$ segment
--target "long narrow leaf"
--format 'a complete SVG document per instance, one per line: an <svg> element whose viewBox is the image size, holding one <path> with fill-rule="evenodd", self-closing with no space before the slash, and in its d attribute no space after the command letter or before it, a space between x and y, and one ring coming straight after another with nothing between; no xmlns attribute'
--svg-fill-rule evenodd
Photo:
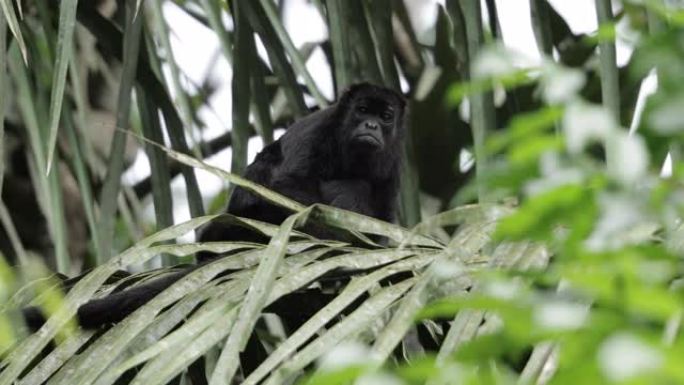
<svg viewBox="0 0 684 385"><path fill-rule="evenodd" d="M3 201L0 198L0 224L9 240L17 259L21 265L27 265L29 261L28 256L19 236L11 217L9 211Z"/></svg>
<svg viewBox="0 0 684 385"><path fill-rule="evenodd" d="M354 47L352 52L356 53L358 60L357 68L361 79L376 84L383 84L383 80L380 69L374 41L371 34L369 24L367 20L364 16L365 12L363 5L360 1L351 1L346 3L349 8L349 23L347 29L352 38L352 47Z"/></svg>
<svg viewBox="0 0 684 385"><path fill-rule="evenodd" d="M280 384L294 372L302 369L345 339L352 338L360 333L369 324L373 321L377 321L386 310L393 303L415 284L416 278L412 278L395 285L382 289L376 294L372 296L351 314L293 356L287 363L276 370L264 384L271 385Z"/></svg>
<svg viewBox="0 0 684 385"><path fill-rule="evenodd" d="M16 50L10 50L10 68L16 83L18 93L17 102L22 117L27 129L31 153L29 164L29 172L36 189L36 194L41 210L47 221L50 233L55 249L57 267L60 272L68 273L70 269L70 259L67 251L66 228L63 213L63 207L58 170L54 170L49 176L43 172L46 168L45 144L43 140L42 131L37 111L39 99L34 97L26 70Z"/></svg>
<svg viewBox="0 0 684 385"><path fill-rule="evenodd" d="M530 9L532 26L538 49L541 53L550 58L553 52L553 44L548 7L550 6L546 0L530 0Z"/></svg>
<svg viewBox="0 0 684 385"><path fill-rule="evenodd" d="M140 56L136 73L136 80L150 95L163 114L171 144L176 149L184 153L189 153L189 149L186 141L182 122L169 96L165 86L154 71L150 67L152 62L148 57L146 47L139 50ZM100 47L118 59L123 60L123 50L120 42L124 40L120 31L111 21L103 17L89 2L84 2L78 9L77 17L79 22L91 32L96 38ZM188 167L180 167L186 184L190 212L193 217L203 216L204 211L203 204L198 182L193 170ZM141 44L146 45L145 39Z"/></svg>
<svg viewBox="0 0 684 385"><path fill-rule="evenodd" d="M475 337L483 320L486 315L486 311L465 309L459 312L456 316L451 327L440 348L437 358L437 362L441 364L447 361L451 355L455 352L465 343ZM497 246L488 262L488 266L492 268L504 267L509 268L515 266L522 270L531 268L530 259L535 259L540 251L537 245L525 243L517 243L515 244L505 243ZM548 263L549 254L544 250L541 250L542 260L538 262L544 264ZM468 292L473 293L481 289L476 283Z"/></svg>
<svg viewBox="0 0 684 385"><path fill-rule="evenodd" d="M244 293L248 287L250 275L245 275L240 278L216 287L218 289L211 292L204 287L199 293L211 295L215 291L220 291L222 295L217 295L199 308L192 315L181 327L146 349L122 362L110 365L110 370L102 374L95 384L100 385L111 384L125 372L158 356L167 356L170 347L182 347L193 341L197 336L235 307L235 303ZM183 315L178 310L180 303L162 315L169 313ZM135 340L142 341L148 341L145 336L141 335ZM193 310L194 306L183 313L187 314ZM165 370L172 368L166 366Z"/></svg>
<svg viewBox="0 0 684 385"><path fill-rule="evenodd" d="M173 349L167 349L160 355L146 365L132 383L149 385L164 384L176 375L202 354L227 336L231 331L231 325L235 320L239 307L230 305L218 313L220 317L214 321L209 328L205 328L206 321L205 317L213 317L217 313L213 311L208 312L202 319L191 320L172 335L169 336L169 342L185 350L187 354L181 355L175 354ZM269 299L269 303L285 294L294 290L309 282L312 276L290 278L291 274L300 270L297 264L293 265L285 264L279 273L290 285L277 283ZM232 302L235 298L232 292L224 296L223 301ZM238 279L251 278L250 274L248 277L241 277Z"/></svg>
<svg viewBox="0 0 684 385"><path fill-rule="evenodd" d="M488 200L484 180L487 174L488 163L484 145L485 139L488 133L493 131L495 127L495 114L492 97L491 93L480 93L471 97L470 102L470 111L471 125L474 141L479 202L485 202ZM473 58L477 57L483 42L482 17L480 0L467 0L462 2L464 14L468 44L468 50L472 76L474 63Z"/></svg>
<svg viewBox="0 0 684 385"><path fill-rule="evenodd" d="M72 52L73 42L73 34L76 22L76 11L78 4L78 0L65 0L60 3L60 13L57 39L56 60L53 70L52 88L50 102L50 118L48 148L47 166L46 173L49 173L52 165L57 138L66 82L67 72L70 58L74 53Z"/></svg>
<svg viewBox="0 0 684 385"><path fill-rule="evenodd" d="M23 385L42 384L62 366L66 361L70 359L95 335L95 331L79 331L78 333L60 344L44 359L16 384Z"/></svg>
<svg viewBox="0 0 684 385"><path fill-rule="evenodd" d="M248 292L239 312L237 320L230 333L218 361L215 369L211 376L210 385L218 385L230 382L238 369L239 353L245 346L255 324L272 290L280 266L284 256L289 235L296 221L307 212L291 215L281 226L278 235L271 240L262 257L262 261L256 271Z"/></svg>
<svg viewBox="0 0 684 385"><path fill-rule="evenodd" d="M209 349L225 338L231 329L237 317L237 312L239 308L235 306L226 306L228 309L219 318L215 320L211 327L201 330L192 330L189 334L195 337L187 340L187 342L179 346L178 349L184 349L185 353L181 355L177 354L177 351L167 349L161 356L146 365L136 376L130 384L133 385L146 385L167 384L173 377L177 373L181 371L191 363L193 362ZM199 336L194 332L200 332Z"/></svg>
<svg viewBox="0 0 684 385"><path fill-rule="evenodd" d="M88 103L81 87L82 81L79 71L76 55L71 55L69 62L69 74L71 82L71 89L76 109L75 117L66 114L65 126L68 142L73 152L72 166L74 170L85 212L95 256L95 264L100 265L104 260L100 246L100 230L97 225L97 219L95 212L96 205L91 183L89 172L98 175L95 164L100 159L95 156L91 141L83 131L86 127L86 115L85 111Z"/></svg>
<svg viewBox="0 0 684 385"><path fill-rule="evenodd" d="M128 349L126 355L120 357L119 362L110 366L111 370L99 379L97 385L108 384L128 370L163 353L170 346L182 346L194 338L199 332L212 324L223 314L231 308L230 303L232 298L236 300L246 292L254 272L253 266L259 262L259 253L242 253L232 255L230 259L236 262L227 267L231 269L243 269L243 271L230 275L230 281L208 288L206 287L187 296L177 304L157 318L136 340L133 346ZM334 249L328 247L299 253L288 258L281 274L286 275L291 271L300 271L304 264L316 259ZM166 335L172 328L183 320L187 321L180 327L175 329L171 334ZM194 312L195 305L210 298L211 299ZM241 256L246 264L240 265L239 261L234 260ZM192 316L188 315L192 310Z"/></svg>
<svg viewBox="0 0 684 385"><path fill-rule="evenodd" d="M151 65L149 69L156 75L149 75L137 74L137 81L140 86L144 88L147 93L161 111L165 122L169 139L172 147L184 153L190 153L186 138L186 131L184 128L183 122L168 95L167 86L164 81L163 77L158 74L162 73L161 65L158 60L153 59L154 55L148 54L148 43L147 34L145 34L146 39L141 42L145 49L140 49L140 60L138 64L147 62ZM191 216L196 217L204 215L204 210L202 198L196 176L194 172L191 168L182 166L181 170L186 186L188 203ZM151 81L156 84L152 88L145 84ZM199 149L195 149L194 153L196 157L200 157ZM148 81L148 76L152 76L154 79Z"/></svg>
<svg viewBox="0 0 684 385"><path fill-rule="evenodd" d="M7 48L6 44L7 32L7 23L4 18L0 18L0 95L6 95L7 89ZM5 142L4 138L5 134L5 127L4 123L5 115L5 106L6 100L3 96L0 100L0 192L3 191L3 184L5 168Z"/></svg>
<svg viewBox="0 0 684 385"><path fill-rule="evenodd" d="M72 263L68 247L68 233L65 215L65 210L64 201L61 183L62 179L60 175L62 171L55 167L48 176L48 189L50 210L46 214L50 224L51 234L55 250L58 271L65 273L70 272ZM40 178L38 174L42 173L42 170L35 170L34 178Z"/></svg>
<svg viewBox="0 0 684 385"><path fill-rule="evenodd" d="M414 226L421 221L421 216L419 194L419 177L416 162L416 158L412 135L407 135L405 147L401 149L404 153L401 175L400 200L400 222L403 226L410 227Z"/></svg>
<svg viewBox="0 0 684 385"><path fill-rule="evenodd" d="M397 70L394 60L394 39L392 27L392 0L377 0L363 3L366 5L366 19L375 39L375 49L383 79L384 84L396 90L400 90L399 76Z"/></svg>
<svg viewBox="0 0 684 385"><path fill-rule="evenodd" d="M220 6L222 3L210 0L200 0L208 19L209 24L216 34L217 34L221 48L221 50L228 62L232 64L233 60L232 53L232 43L230 35L222 23L221 9Z"/></svg>
<svg viewBox="0 0 684 385"><path fill-rule="evenodd" d="M14 0L0 0L0 6L4 14L4 17L12 33L17 40L24 62L28 62L27 53L27 48L24 40L22 35L20 26L15 14L14 4Z"/></svg>
<svg viewBox="0 0 684 385"><path fill-rule="evenodd" d="M252 44L249 54L250 62L250 81L252 101L251 105L256 127L262 139L264 145L271 143L274 139L273 134L273 124L270 111L270 102L267 91L265 81L265 70L256 51L254 44Z"/></svg>
<svg viewBox="0 0 684 385"><path fill-rule="evenodd" d="M520 375L517 383L521 385L538 383L545 367L547 366L557 353L557 344L549 342L545 342L536 346L532 352L528 361Z"/></svg>
<svg viewBox="0 0 684 385"><path fill-rule="evenodd" d="M347 8L348 3L342 0L326 0L331 43L334 61L334 66L333 66L338 96L351 84L354 79L350 54L351 46L349 36L346 32Z"/></svg>
<svg viewBox="0 0 684 385"><path fill-rule="evenodd" d="M335 298L313 316L285 341L252 373L245 380L244 385L254 385L258 383L270 373L288 357L300 348L325 325L340 314L346 308L363 294L372 288L381 280L402 271L414 271L426 265L432 260L432 256L424 255L419 257L412 257L396 262L366 276L354 280ZM345 266L354 260L360 260L360 256L367 257L372 261L376 257L379 264L387 259L381 253L362 255L351 254L346 256L341 256L312 266L301 272L307 275L314 273L316 277L322 275L321 271L327 271L336 266ZM393 256L397 259L412 254L408 252Z"/></svg>
<svg viewBox="0 0 684 385"><path fill-rule="evenodd" d="M274 3L269 0L261 0L260 3L264 10L271 24L275 30L278 37L288 53L294 67L303 79L309 91L320 107L324 107L329 104L318 88L313 78L306 67L306 65L298 49L294 45L282 22L279 17Z"/></svg>
<svg viewBox="0 0 684 385"><path fill-rule="evenodd" d="M150 163L150 170L152 185L152 197L154 205L156 224L158 230L171 226L174 222L173 211L173 199L171 189L171 179L168 164L163 152L156 147L146 143L144 146L146 154ZM151 100L148 93L139 87L136 87L137 98L143 134L147 138L156 143L163 143L164 139L158 114L154 104ZM165 265L170 265L173 261L164 256L163 261Z"/></svg>
<svg viewBox="0 0 684 385"><path fill-rule="evenodd" d="M186 276L181 278L170 287L157 296L144 306L137 310L123 321L119 323L102 336L83 353L86 358L79 362L77 366L67 364L60 371L68 375L64 377L63 383L92 383L96 378L125 348L159 312L184 296L198 289L218 274L225 270L224 265L231 263L229 258L218 260L210 264L202 266ZM177 245L171 248L180 250Z"/></svg>
<svg viewBox="0 0 684 385"><path fill-rule="evenodd" d="M414 322L415 316L425 304L428 299L428 285L434 283L436 279L437 268L436 264L443 263L449 252L447 249L443 254L439 254L434 257L432 264L422 275L419 280L401 300L399 306L392 316L386 327L378 336L372 348L373 356L376 360L375 365L380 366L388 359L392 352L405 336ZM463 292L472 285L472 279L466 279L465 272L459 277L450 277L450 284L458 283L457 288Z"/></svg>
<svg viewBox="0 0 684 385"><path fill-rule="evenodd" d="M484 0L487 8L487 12L489 27L489 31L491 34L493 39L501 39L502 37L501 30L496 2L495 0Z"/></svg>
<svg viewBox="0 0 684 385"><path fill-rule="evenodd" d="M236 38L233 53L234 60L232 82L232 125L231 129L232 145L232 151L231 172L241 175L246 167L247 159L247 142L249 138L249 109L251 97L250 80L250 72L251 58L255 50L254 45L254 34L250 25L247 20L244 8L245 1L236 1L233 6Z"/></svg>
<svg viewBox="0 0 684 385"><path fill-rule="evenodd" d="M453 33L452 43L456 54L456 61L458 59L460 70L467 74L469 71L469 63L470 61L468 51L468 43L465 23L465 19L461 5L458 0L447 0L446 4L446 8L452 23Z"/></svg>
<svg viewBox="0 0 684 385"><path fill-rule="evenodd" d="M123 170L123 159L126 136L122 131L116 130L109 152L109 165L100 200L101 209L100 226L101 230L100 249L107 258L111 254L118 195L120 191L121 177ZM131 103L131 95L137 66L141 31L142 27L142 13L135 18L134 5L129 0L126 7L127 11L127 26L125 30L124 43L125 51L122 78L118 96L116 124L120 128L128 128Z"/></svg>
<svg viewBox="0 0 684 385"><path fill-rule="evenodd" d="M620 120L620 101L619 78L616 55L616 48L614 39L607 40L604 36L599 45L601 69L601 86L603 103L614 118L619 122ZM614 23L612 9L611 0L595 0L599 28L614 28L613 23Z"/></svg>
<svg viewBox="0 0 684 385"><path fill-rule="evenodd" d="M153 0L150 7L157 31L156 35L162 46L166 58L165 62L169 67L173 84L175 91L177 103L180 108L181 115L186 131L190 131L192 127L192 116L193 114L189 98L182 86L181 81L181 72L175 59L169 36L170 32L163 15L162 8L162 0Z"/></svg>
<svg viewBox="0 0 684 385"><path fill-rule="evenodd" d="M48 344L55 336L58 330L74 316L79 306L91 299L96 290L104 283L107 278L120 268L135 263L142 263L161 252L169 252L178 249L178 245L165 246L156 248L149 247L155 244L177 238L203 225L216 218L218 216L207 216L193 219L175 226L165 229L142 240L115 258L110 259L107 263L96 268L81 280L70 290L65 299L64 305L46 322L40 330L27 339L6 358L7 366L0 375L0 385L8 385L14 383L22 372L32 361Z"/></svg>
<svg viewBox="0 0 684 385"><path fill-rule="evenodd" d="M282 45L273 27L269 22L261 7L251 1L243 1L241 4L250 23L254 31L258 34L266 49L269 60L275 74L278 78L281 87L287 97L287 101L296 117L304 116L308 110L294 72L290 63L287 59Z"/></svg>
<svg viewBox="0 0 684 385"><path fill-rule="evenodd" d="M392 0L392 5L393 15L397 17L392 23L394 31L398 31L396 41L398 52L406 62L403 68L407 77L414 80L423 73L425 66L425 60L422 55L422 51L415 32L412 26L406 5L403 0Z"/></svg>

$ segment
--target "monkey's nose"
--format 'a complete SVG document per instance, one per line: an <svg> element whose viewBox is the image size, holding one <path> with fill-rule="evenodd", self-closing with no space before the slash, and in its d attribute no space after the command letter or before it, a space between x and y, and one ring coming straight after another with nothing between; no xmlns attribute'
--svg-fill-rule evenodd
<svg viewBox="0 0 684 385"><path fill-rule="evenodd" d="M375 130L379 129L379 125L375 122L371 121L366 121L366 123L365 124L367 129L371 130Z"/></svg>

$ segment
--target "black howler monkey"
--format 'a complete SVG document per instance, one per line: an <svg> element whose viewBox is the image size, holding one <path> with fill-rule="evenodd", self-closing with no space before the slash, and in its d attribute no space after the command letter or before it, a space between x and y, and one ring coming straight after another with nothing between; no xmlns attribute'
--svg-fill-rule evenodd
<svg viewBox="0 0 684 385"><path fill-rule="evenodd" d="M280 139L266 146L246 169L245 177L305 205L323 203L388 221L393 221L397 199L404 132L405 101L401 95L387 88L361 83L350 87L334 105L311 114L295 122ZM192 269L192 268L87 303L78 309L79 324L91 328L121 320ZM279 224L289 215L288 210L272 204L245 189L236 187L227 211L234 215ZM254 241L257 235L245 229L216 222L204 229L200 236L200 241L223 241L227 240ZM208 253L198 257L201 263L216 256Z"/></svg>
<svg viewBox="0 0 684 385"><path fill-rule="evenodd" d="M279 140L265 147L252 164L247 167L245 177L305 205L323 203L387 221L393 221L397 197L404 131L404 115L405 103L403 97L390 89L363 83L350 87L333 106L313 113L295 122ZM290 214L286 209L274 205L245 189L237 187L232 197L227 211L233 215L279 224ZM244 229L231 227L215 222L202 232L201 241L237 240L265 241ZM200 260L210 258L210 254L201 254Z"/></svg>

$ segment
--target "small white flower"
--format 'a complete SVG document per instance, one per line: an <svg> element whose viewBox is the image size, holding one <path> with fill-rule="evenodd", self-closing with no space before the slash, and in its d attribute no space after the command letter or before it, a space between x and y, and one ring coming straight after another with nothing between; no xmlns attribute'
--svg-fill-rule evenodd
<svg viewBox="0 0 684 385"><path fill-rule="evenodd" d="M463 173L465 173L473 167L475 163L475 159L473 153L467 149L462 149L459 155L459 170Z"/></svg>
<svg viewBox="0 0 684 385"><path fill-rule="evenodd" d="M638 375L644 372L658 369L663 364L663 358L660 352L645 343L632 334L622 333L618 333L608 338L599 349L597 358L599 366L606 377L612 381L619 382L625 381Z"/></svg>
<svg viewBox="0 0 684 385"><path fill-rule="evenodd" d="M439 260L433 264L431 269L434 275L437 280L445 280L457 278L461 276L466 273L466 269L462 264L452 261L443 260Z"/></svg>
<svg viewBox="0 0 684 385"><path fill-rule="evenodd" d="M632 229L643 222L645 217L644 211L641 208L641 203L629 196L616 194L604 194L599 197L600 217L592 233L585 242L585 246L591 250L595 251L610 250L624 246L625 244L641 242L643 239L632 239Z"/></svg>
<svg viewBox="0 0 684 385"><path fill-rule="evenodd" d="M562 164L556 152L545 152L540 158L540 164L541 178L535 179L530 181L525 184L524 189L526 196L531 197L545 192L564 185L571 184L578 184L582 183L584 176L581 170L577 168L568 167Z"/></svg>
<svg viewBox="0 0 684 385"><path fill-rule="evenodd" d="M515 281L509 280L504 281L502 280L487 283L485 289L485 293L495 298L503 300L511 300L513 299L522 292L521 284Z"/></svg>
<svg viewBox="0 0 684 385"><path fill-rule="evenodd" d="M535 324L545 329L558 330L564 330L577 329L585 325L588 314L588 308L585 304L574 303L563 301L546 301L536 306L533 313L533 317Z"/></svg>
<svg viewBox="0 0 684 385"><path fill-rule="evenodd" d="M649 153L642 137L635 134L631 135L623 131L615 131L610 137L606 144L606 152L608 173L619 182L628 185L643 180L647 173L649 164Z"/></svg>
<svg viewBox="0 0 684 385"><path fill-rule="evenodd" d="M581 152L587 144L595 140L605 141L609 134L614 130L619 129L615 120L604 107L593 105L581 102L574 102L569 105L566 110L563 119L563 127L569 152L577 154Z"/></svg>
<svg viewBox="0 0 684 385"><path fill-rule="evenodd" d="M672 275L672 265L665 261L647 260L639 261L639 267L637 271L638 276L645 282L653 284L661 284L669 280Z"/></svg>
<svg viewBox="0 0 684 385"><path fill-rule="evenodd" d="M649 124L655 131L665 135L672 135L684 131L684 123L681 118L681 114L684 109L684 97L675 97L668 100L656 108L649 114L648 119Z"/></svg>
<svg viewBox="0 0 684 385"><path fill-rule="evenodd" d="M468 97L464 97L461 102L459 106L459 115L463 121L468 122L470 122L470 101Z"/></svg>
<svg viewBox="0 0 684 385"><path fill-rule="evenodd" d="M500 77L513 73L516 69L513 63L513 57L512 53L508 51L501 45L495 45L484 47L474 61L474 65L473 74L475 78Z"/></svg>
<svg viewBox="0 0 684 385"><path fill-rule="evenodd" d="M405 384L402 380L397 377L387 373L379 372L381 373L374 373L366 374L362 376L355 381L355 385L401 385Z"/></svg>
<svg viewBox="0 0 684 385"><path fill-rule="evenodd" d="M503 106L506 101L507 97L507 94L505 89L502 85L497 83L494 88L493 92L494 106L499 107Z"/></svg>
<svg viewBox="0 0 684 385"><path fill-rule="evenodd" d="M553 63L549 63L543 67L541 79L541 88L543 97L546 102L550 104L556 104L568 102L576 96L585 84L586 80L584 73L580 70L567 68Z"/></svg>
<svg viewBox="0 0 684 385"><path fill-rule="evenodd" d="M369 363L371 355L369 349L364 345L358 342L343 342L336 346L322 357L319 362L319 368L322 370L330 371L344 368L349 366L364 365Z"/></svg>

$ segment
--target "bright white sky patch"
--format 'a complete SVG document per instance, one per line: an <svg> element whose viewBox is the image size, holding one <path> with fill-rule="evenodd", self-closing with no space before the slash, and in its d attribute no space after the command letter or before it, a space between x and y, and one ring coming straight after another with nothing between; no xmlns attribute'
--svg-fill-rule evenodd
<svg viewBox="0 0 684 385"><path fill-rule="evenodd" d="M566 0L549 0L551 4L558 13L565 17L571 29L575 34L579 34L583 33L587 34L596 31L597 27L597 18L595 4L595 0L574 0L570 1ZM525 0L517 0L516 1L522 2Z"/></svg>
<svg viewBox="0 0 684 385"><path fill-rule="evenodd" d="M295 46L300 47L306 42L317 41L323 41L328 38L328 33L326 24L317 8L309 1L304 0L289 0L285 8L283 17L285 26Z"/></svg>
<svg viewBox="0 0 684 385"><path fill-rule="evenodd" d="M175 60L182 71L193 83L198 84L202 82L213 60L214 54L219 48L216 34L210 29L199 23L185 12L170 2L165 2L163 9L164 16L171 30L171 42Z"/></svg>
<svg viewBox="0 0 684 385"><path fill-rule="evenodd" d="M502 34L505 45L513 50L521 53L538 63L541 59L534 35L531 25L531 21L529 0L497 0L496 3L500 18L499 22L502 30Z"/></svg>

